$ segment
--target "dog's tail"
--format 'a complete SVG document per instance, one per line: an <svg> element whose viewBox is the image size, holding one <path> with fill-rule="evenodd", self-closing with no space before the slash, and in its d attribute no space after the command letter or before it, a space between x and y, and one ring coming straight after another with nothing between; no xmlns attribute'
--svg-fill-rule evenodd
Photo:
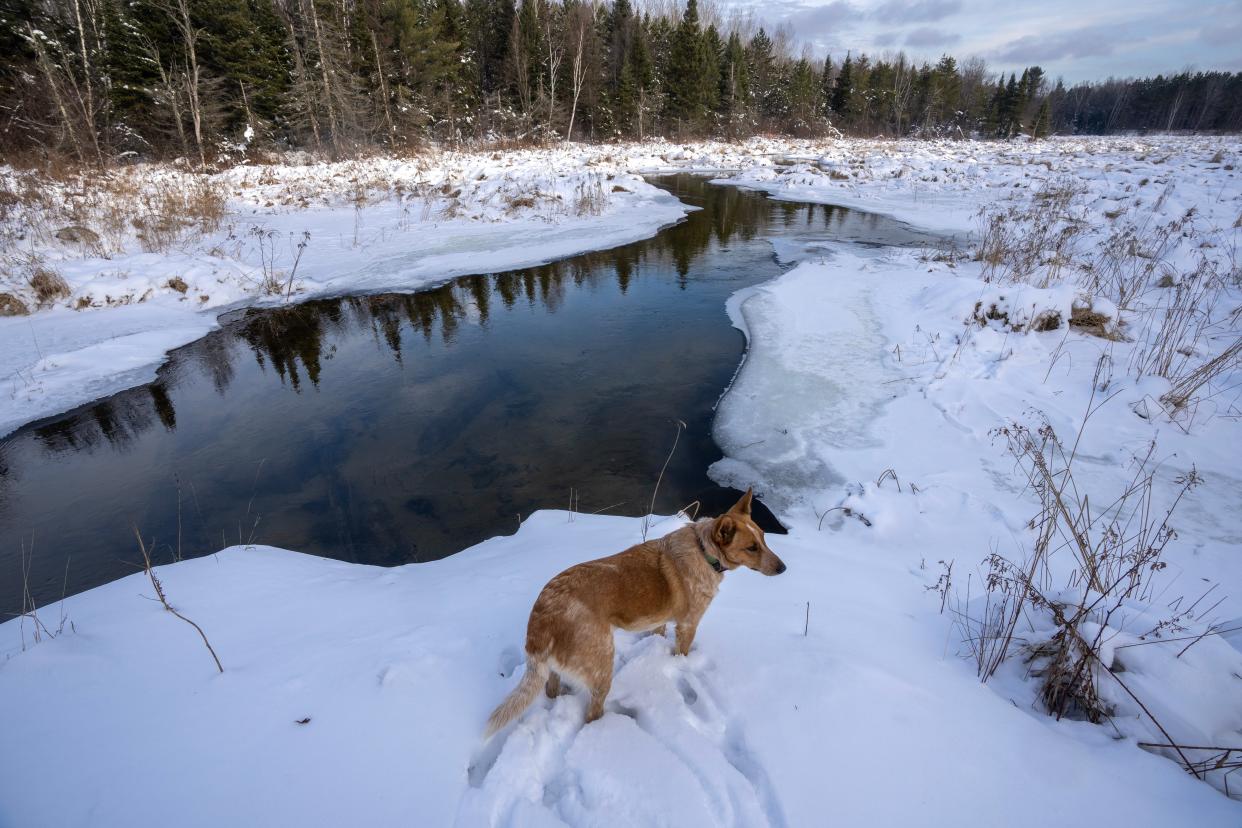
<svg viewBox="0 0 1242 828"><path fill-rule="evenodd" d="M528 654L525 672L518 685L510 694L495 710L489 718L484 739L489 738L522 713L533 701L544 685L549 675L550 669L546 660L538 656Z"/></svg>

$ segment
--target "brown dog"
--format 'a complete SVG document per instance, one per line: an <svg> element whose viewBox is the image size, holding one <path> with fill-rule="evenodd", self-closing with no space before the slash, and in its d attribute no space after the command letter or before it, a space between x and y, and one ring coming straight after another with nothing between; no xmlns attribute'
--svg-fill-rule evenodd
<svg viewBox="0 0 1242 828"><path fill-rule="evenodd" d="M701 519L658 539L647 541L612 556L575 565L555 576L540 592L529 617L526 641L527 669L518 686L490 717L485 735L492 735L524 711L544 685L549 698L559 695L561 675L592 693L586 716L587 723L600 717L612 681L614 656L613 627L631 631L662 630L668 621L676 624L676 653L687 656L701 618L715 596L725 571L744 566L771 576L785 572L786 566L766 545L763 532L751 519L752 494L750 490L726 513L714 519Z"/></svg>

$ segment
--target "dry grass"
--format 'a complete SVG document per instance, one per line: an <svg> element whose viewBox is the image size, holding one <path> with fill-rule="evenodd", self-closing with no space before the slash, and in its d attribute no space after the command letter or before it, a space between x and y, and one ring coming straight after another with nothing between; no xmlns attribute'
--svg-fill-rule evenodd
<svg viewBox="0 0 1242 828"><path fill-rule="evenodd" d="M1021 282L1044 288L1058 281L1063 270L1075 260L1083 225L1076 213L1076 203L1085 191L1081 184L1072 180L1051 183L1034 195L1029 203L1017 205L983 215L980 239L974 255L975 260L982 263L982 279L989 282L1014 283Z"/></svg>
<svg viewBox="0 0 1242 828"><path fill-rule="evenodd" d="M1164 726L1118 674L1121 668L1103 658L1106 631L1115 615L1125 616L1127 601L1151 602L1154 575L1165 567L1162 557L1166 546L1176 535L1170 521L1183 496L1201 482L1193 468L1176 481L1180 488L1163 512L1155 507L1155 443L1136 459L1130 481L1110 500L1093 499L1075 480L1073 467L1081 430L1068 448L1047 423L1034 430L1016 423L998 430L1040 506L1029 524L1036 538L1029 556L1015 563L993 550L986 560L985 594L981 610L971 611L969 593L951 609L975 660L980 678L986 683L1009 658L1021 653L1031 675L1039 680L1039 697L1049 715L1104 722L1113 712L1100 693L1101 682L1112 681L1134 701L1170 745L1175 745ZM1065 583L1053 583L1053 562L1068 553L1075 563ZM1177 758L1193 774L1194 766L1180 749ZM1097 408L1093 395L1083 427ZM1028 639L1019 634L1019 629L1041 632Z"/></svg>
<svg viewBox="0 0 1242 828"><path fill-rule="evenodd" d="M529 209L534 207L536 203L534 198L528 195L510 198L507 203L507 207L508 211L513 212L524 209Z"/></svg>
<svg viewBox="0 0 1242 828"><path fill-rule="evenodd" d="M227 215L227 199L223 184L212 177L181 172L165 168L130 168L107 171L81 170L71 173L53 170L9 171L0 177L0 253L29 248L30 244L60 244L74 252L107 257L124 251L130 239L136 237L145 251L162 252L179 243L218 230Z"/></svg>
<svg viewBox="0 0 1242 828"><path fill-rule="evenodd" d="M1122 337L1117 326L1119 321L1105 314L1098 312L1088 305L1075 304L1072 308L1069 322L1069 326L1083 333L1112 341L1121 341Z"/></svg>
<svg viewBox="0 0 1242 828"><path fill-rule="evenodd" d="M1143 344L1132 353L1130 368L1136 376L1153 375L1172 379L1182 374L1212 324L1214 312L1224 287L1216 268L1208 259L1202 258L1194 271L1184 274L1171 288L1160 291L1158 300L1143 311L1138 337Z"/></svg>
<svg viewBox="0 0 1242 828"><path fill-rule="evenodd" d="M603 183L597 175L592 175L589 180L581 182L575 187L574 206L574 216L599 216L609 204L609 198L603 187Z"/></svg>
<svg viewBox="0 0 1242 828"><path fill-rule="evenodd" d="M134 532L138 542L143 561L144 570L155 592L157 598L165 610L195 629L212 657L217 668L220 673L224 672L221 661L202 628L198 624L186 617L178 611L169 603L162 583L154 572L152 561L146 545L136 527Z"/></svg>
<svg viewBox="0 0 1242 828"><path fill-rule="evenodd" d="M30 576L34 558L34 542L32 538L29 546L22 540L19 551L19 560L21 572L22 603L18 618L19 631L22 650L27 650L27 624L31 631L30 647L40 643L45 639L54 639L64 632L67 624L72 632L77 630L64 611L64 599L67 589L70 560L66 559L59 613L59 619L55 629L51 628L40 615L40 610L30 589Z"/></svg>
<svg viewBox="0 0 1242 828"><path fill-rule="evenodd" d="M1161 402L1175 411L1186 408L1205 386L1242 365L1242 336L1238 336L1221 353L1194 369L1174 378L1171 389L1161 396Z"/></svg>
<svg viewBox="0 0 1242 828"><path fill-rule="evenodd" d="M1143 223L1123 222L1115 226L1088 267L1084 286L1093 293L1108 297L1122 310L1133 309L1134 304L1154 283L1165 277L1171 277L1175 271L1169 260L1193 221L1194 213L1193 208L1179 218L1164 224L1150 224L1155 213L1146 213Z"/></svg>
<svg viewBox="0 0 1242 828"><path fill-rule="evenodd" d="M0 317L13 316L23 316L28 314L29 310L25 304L17 297L10 293L4 292L0 292Z"/></svg>
<svg viewBox="0 0 1242 828"><path fill-rule="evenodd" d="M38 301L41 306L47 305L70 295L71 291L69 286L65 279L53 270L41 264L32 266L28 281Z"/></svg>

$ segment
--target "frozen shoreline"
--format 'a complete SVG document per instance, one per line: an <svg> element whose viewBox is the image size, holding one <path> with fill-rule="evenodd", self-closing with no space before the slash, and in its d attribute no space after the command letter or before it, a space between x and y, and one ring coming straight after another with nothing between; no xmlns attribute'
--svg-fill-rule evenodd
<svg viewBox="0 0 1242 828"><path fill-rule="evenodd" d="M81 310L57 307L21 317L0 317L0 438L27 423L152 380L170 350L197 340L218 326L218 316L245 307L284 305L285 297L266 295L253 286L264 277L247 260L265 255L256 249L245 249L233 257L210 256L200 250L155 254L116 255L92 265L74 261L62 267L77 296L102 294L115 304ZM256 227L275 234L272 243L291 248L272 253L288 271L303 233L311 235L294 277L294 302L347 294L409 291L426 288L465 275L530 267L594 250L606 249L645 239L681 219L689 209L672 196L635 177L627 177L627 192L613 194L600 215L514 218L506 222L458 219L409 224L401 202L383 202L364 211L364 241L332 236L340 223L355 222L348 211L327 208L253 218L239 214L230 235L253 242L256 237L241 227ZM189 284L185 295L166 286L174 276ZM201 246L219 246L219 241L208 239Z"/></svg>

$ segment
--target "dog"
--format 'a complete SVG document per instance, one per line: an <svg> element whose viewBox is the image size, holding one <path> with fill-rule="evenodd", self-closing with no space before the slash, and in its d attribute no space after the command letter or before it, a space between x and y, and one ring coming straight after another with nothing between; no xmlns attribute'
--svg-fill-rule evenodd
<svg viewBox="0 0 1242 828"><path fill-rule="evenodd" d="M674 654L688 655L699 623L716 594L725 572L744 566L772 577L785 571L787 566L766 545L764 533L751 519L751 489L725 514L688 524L660 538L641 543L612 556L577 564L555 576L539 593L529 617L526 639L526 670L519 684L490 716L484 738L488 738L520 715L533 701L542 685L550 699L560 695L562 677L590 692L590 701L585 718L586 724L601 717L612 682L614 662L613 628L664 634L668 621L676 625Z"/></svg>

